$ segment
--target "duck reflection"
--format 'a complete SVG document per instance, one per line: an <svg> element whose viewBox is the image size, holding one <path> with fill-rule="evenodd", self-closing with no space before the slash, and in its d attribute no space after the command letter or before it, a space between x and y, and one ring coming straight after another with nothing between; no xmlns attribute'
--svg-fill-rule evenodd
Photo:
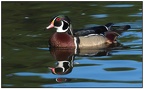
<svg viewBox="0 0 144 89"><path fill-rule="evenodd" d="M51 54L54 58L55 60L56 58L57 63L55 67L49 67L49 68L53 74L58 75L65 75L71 73L73 69L74 65L74 64L78 64L79 63L74 63L74 60L76 56L81 57L91 57L104 56L108 56L112 54L110 53L112 49L120 49L124 47L119 43L115 43L117 44L107 45L108 46L104 45L99 46L99 49L68 49L54 48L50 48L50 52ZM59 82L67 82L73 80L69 78L56 78L56 81Z"/></svg>
<svg viewBox="0 0 144 89"><path fill-rule="evenodd" d="M49 67L49 68L53 74L63 75L66 74L70 73L72 71L74 63L75 50L71 49L64 49L54 48L50 48L50 52L54 58L55 59L57 60L57 63L55 67Z"/></svg>
<svg viewBox="0 0 144 89"><path fill-rule="evenodd" d="M112 48L116 48L122 46L121 44L117 43L118 44L114 44L107 46L107 49L106 47L105 49L106 45L102 45L98 48L100 49L68 49L54 48L50 48L50 51L51 55L55 58L53 59L56 59L57 63L55 67L49 67L49 68L53 74L62 75L68 74L71 73L75 63L74 62L75 56L85 57L89 57L102 56L107 56L111 55L110 52Z"/></svg>

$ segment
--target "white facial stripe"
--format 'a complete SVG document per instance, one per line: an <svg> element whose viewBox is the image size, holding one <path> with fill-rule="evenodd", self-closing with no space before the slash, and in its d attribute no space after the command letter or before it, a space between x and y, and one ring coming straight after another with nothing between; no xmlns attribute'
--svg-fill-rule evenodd
<svg viewBox="0 0 144 89"><path fill-rule="evenodd" d="M56 27L56 26L54 27L58 29L55 31L60 32L66 32L69 28L69 27L65 30L63 30L63 26L64 24L62 20L62 25L60 27Z"/></svg>
<svg viewBox="0 0 144 89"><path fill-rule="evenodd" d="M62 20L64 21L69 24L66 20Z"/></svg>
<svg viewBox="0 0 144 89"><path fill-rule="evenodd" d="M62 21L66 22L69 26L69 23L65 20ZM67 30L68 29L71 27L68 26Z"/></svg>
<svg viewBox="0 0 144 89"><path fill-rule="evenodd" d="M56 26L54 27L58 29L55 31L60 32L65 32L69 29L63 30L63 27L64 23L62 21L62 25L60 27L56 27Z"/></svg>

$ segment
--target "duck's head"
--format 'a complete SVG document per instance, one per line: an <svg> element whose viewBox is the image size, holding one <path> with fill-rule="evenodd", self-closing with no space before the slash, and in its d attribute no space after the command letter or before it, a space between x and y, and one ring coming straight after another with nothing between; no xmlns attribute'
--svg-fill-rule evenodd
<svg viewBox="0 0 144 89"><path fill-rule="evenodd" d="M61 15L57 15L59 16L54 16L56 17L52 18L52 20L50 20L50 24L47 28L46 26L46 29L55 28L57 29L56 32L66 32L70 30L71 30L71 24L70 20L67 16Z"/></svg>

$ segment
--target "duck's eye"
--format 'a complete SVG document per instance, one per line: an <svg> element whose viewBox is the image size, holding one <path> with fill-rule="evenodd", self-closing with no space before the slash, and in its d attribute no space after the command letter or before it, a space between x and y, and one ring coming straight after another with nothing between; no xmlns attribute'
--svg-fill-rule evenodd
<svg viewBox="0 0 144 89"><path fill-rule="evenodd" d="M56 20L54 22L54 26L58 26L57 27L61 26L62 22L61 24L61 19L60 18L56 18Z"/></svg>
<svg viewBox="0 0 144 89"><path fill-rule="evenodd" d="M61 18L56 18L56 21L61 21Z"/></svg>

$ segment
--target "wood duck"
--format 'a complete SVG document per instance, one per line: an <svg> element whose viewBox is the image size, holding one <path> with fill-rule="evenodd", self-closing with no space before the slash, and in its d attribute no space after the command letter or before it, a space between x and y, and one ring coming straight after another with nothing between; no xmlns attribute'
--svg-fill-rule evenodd
<svg viewBox="0 0 144 89"><path fill-rule="evenodd" d="M121 26L113 26L112 27L113 23L109 23L103 26L97 26L84 29L77 30L73 31L70 19L66 16L62 15L59 15L52 18L50 25L45 29L56 28L56 32L50 37L49 41L50 47L61 48L92 48L94 47L97 48L97 46L103 45L103 44L107 45L118 42L116 40L119 35L122 32L120 31L124 31L130 28L130 26L129 25ZM112 29L114 29L121 29L118 31Z"/></svg>

